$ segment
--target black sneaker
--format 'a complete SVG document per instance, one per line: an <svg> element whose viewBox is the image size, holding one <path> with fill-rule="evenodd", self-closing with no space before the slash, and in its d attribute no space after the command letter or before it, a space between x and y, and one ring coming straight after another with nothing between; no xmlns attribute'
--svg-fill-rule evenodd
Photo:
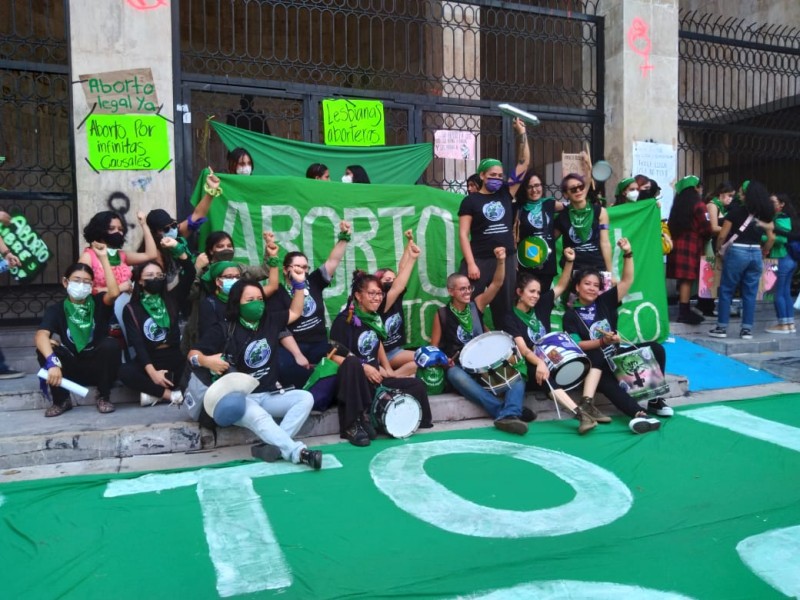
<svg viewBox="0 0 800 600"><path fill-rule="evenodd" d="M749 340L753 338L753 337L751 329L747 328L742 328L740 331L740 338L742 339Z"/></svg>
<svg viewBox="0 0 800 600"><path fill-rule="evenodd" d="M517 417L505 417L494 421L494 426L502 431L519 435L525 435L528 430L528 425Z"/></svg>
<svg viewBox="0 0 800 600"><path fill-rule="evenodd" d="M674 411L671 407L667 405L663 398L660 397L648 402L646 410L650 414L651 414L663 417L670 417L674 415Z"/></svg>
<svg viewBox="0 0 800 600"><path fill-rule="evenodd" d="M692 311L690 311L683 315L678 316L677 322L692 325L698 325L705 321L704 317Z"/></svg>
<svg viewBox="0 0 800 600"><path fill-rule="evenodd" d="M24 377L25 373L18 371L10 368L0 373L0 380L4 380L20 378Z"/></svg>
<svg viewBox="0 0 800 600"><path fill-rule="evenodd" d="M281 452L278 447L270 444L262 443L251 446L251 454L254 458L258 458L266 462L274 462L281 458Z"/></svg>
<svg viewBox="0 0 800 600"><path fill-rule="evenodd" d="M709 337L722 338L726 338L727 334L726 329L720 326L716 326L716 327L708 332Z"/></svg>
<svg viewBox="0 0 800 600"><path fill-rule="evenodd" d="M369 437L362 427L360 422L358 421L339 435L342 439L346 439L353 445L361 447L369 446L371 442Z"/></svg>
<svg viewBox="0 0 800 600"><path fill-rule="evenodd" d="M310 450L304 447L300 452L300 464L306 464L315 470L320 470L322 466L322 452L318 450Z"/></svg>
<svg viewBox="0 0 800 600"><path fill-rule="evenodd" d="M657 430L660 428L660 422L658 419L647 417L634 417L629 423L629 427L634 434L642 434Z"/></svg>
<svg viewBox="0 0 800 600"><path fill-rule="evenodd" d="M526 423L534 422L537 418L537 414L531 409L527 407L523 407L521 415L520 420Z"/></svg>
<svg viewBox="0 0 800 600"><path fill-rule="evenodd" d="M365 413L362 418L361 424L363 429L368 436L370 440L374 440L378 437L378 433L373 425L369 414Z"/></svg>

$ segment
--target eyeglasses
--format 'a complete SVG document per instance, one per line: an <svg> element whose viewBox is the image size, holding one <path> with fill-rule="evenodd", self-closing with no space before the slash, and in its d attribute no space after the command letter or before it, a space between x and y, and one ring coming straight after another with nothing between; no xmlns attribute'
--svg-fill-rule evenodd
<svg viewBox="0 0 800 600"><path fill-rule="evenodd" d="M90 279L75 279L71 278L66 280L71 283L89 284L92 284L94 280Z"/></svg>
<svg viewBox="0 0 800 600"><path fill-rule="evenodd" d="M174 220L173 222L166 226L160 230L164 233L168 233L171 229L174 229L178 227L178 223Z"/></svg>
<svg viewBox="0 0 800 600"><path fill-rule="evenodd" d="M542 189L543 185L541 184L530 184L532 185L528 185L527 188L529 190Z"/></svg>
<svg viewBox="0 0 800 600"><path fill-rule="evenodd" d="M568 193L575 193L583 191L585 188L585 184L581 184L567 188Z"/></svg>
<svg viewBox="0 0 800 600"><path fill-rule="evenodd" d="M471 286L464 286L456 288L455 287L456 291L461 293L468 292L472 293L474 290L474 286L470 285Z"/></svg>
<svg viewBox="0 0 800 600"><path fill-rule="evenodd" d="M219 278L225 280L237 280L241 277L237 274L233 275L220 275Z"/></svg>
<svg viewBox="0 0 800 600"><path fill-rule="evenodd" d="M381 291L368 291L364 293L371 298L376 298L381 297L385 294Z"/></svg>
<svg viewBox="0 0 800 600"><path fill-rule="evenodd" d="M165 279L165 274L161 273L163 274L158 274L150 276L144 276L141 278L145 281L150 280L161 280Z"/></svg>

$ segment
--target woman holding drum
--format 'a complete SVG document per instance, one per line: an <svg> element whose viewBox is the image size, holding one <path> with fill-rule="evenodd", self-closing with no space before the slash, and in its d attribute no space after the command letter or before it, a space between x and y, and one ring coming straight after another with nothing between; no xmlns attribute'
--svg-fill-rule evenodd
<svg viewBox="0 0 800 600"><path fill-rule="evenodd" d="M633 254L629 241L623 237L616 243L623 252L623 269L621 282L602 293L602 278L599 272L591 269L578 274L576 278L575 289L577 300L574 307L567 310L563 322L564 330L568 332L590 359L593 373L599 372L600 376L595 390L594 379L590 373L584 386L584 397L580 407L594 404L594 391L599 390L622 412L632 418L628 426L635 433L644 433L658 429L661 423L656 419L648 417L648 413L664 417L672 416L673 411L660 396L648 402L647 410L643 410L617 380L610 364L617 353L621 338L616 332L618 320L617 308L632 285L634 273ZM638 345L645 355L654 356L663 375L665 371L666 354L663 347L655 341ZM634 374L640 376L641 370Z"/></svg>
<svg viewBox="0 0 800 600"><path fill-rule="evenodd" d="M354 271L351 292L346 309L338 315L331 326L330 339L337 344L337 355L331 358L339 364L337 394L340 429L340 436L356 446L367 446L377 435L372 423L373 398L377 395L390 401L404 402L403 412L412 409L408 414L413 417L413 398L418 402L415 422L410 423L410 428L403 431L392 431L385 421L380 423L387 433L396 437L406 437L415 431L417 427L432 428L433 424L426 386L421 380L411 377L398 377L392 368L382 343L388 337L383 322L378 310L383 302L384 293L377 278L362 271Z"/></svg>
<svg viewBox="0 0 800 600"><path fill-rule="evenodd" d="M563 205L551 197L544 197L544 190L541 178L530 170L522 180L516 195L518 210L514 228L519 266L518 271L535 275L541 286L542 291L549 290L556 273L555 241L553 236L556 213L563 210Z"/></svg>
<svg viewBox="0 0 800 600"><path fill-rule="evenodd" d="M528 387L549 389L554 400L573 412L580 421L578 431L581 435L596 427L598 422L610 422L610 418L596 410L590 402L577 406L563 388L569 389L580 384L589 368L589 360L568 335L563 333L550 333L550 318L556 299L568 288L575 254L573 249L567 247L564 251L565 265L559 280L553 288L543 291L543 286L537 276L522 272L518 277L516 289L517 300L512 313L506 320L505 331L512 335L526 366L521 372L528 382ZM528 373L527 364L535 368L533 376Z"/></svg>

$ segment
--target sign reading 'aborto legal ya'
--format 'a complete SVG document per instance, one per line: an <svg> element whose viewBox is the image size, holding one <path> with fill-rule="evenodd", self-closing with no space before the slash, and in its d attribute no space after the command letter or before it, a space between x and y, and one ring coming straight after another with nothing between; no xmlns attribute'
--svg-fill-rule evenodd
<svg viewBox="0 0 800 600"><path fill-rule="evenodd" d="M155 113L159 110L159 105L151 69L144 68L85 75L81 75L80 79L88 105L94 108L94 114Z"/></svg>

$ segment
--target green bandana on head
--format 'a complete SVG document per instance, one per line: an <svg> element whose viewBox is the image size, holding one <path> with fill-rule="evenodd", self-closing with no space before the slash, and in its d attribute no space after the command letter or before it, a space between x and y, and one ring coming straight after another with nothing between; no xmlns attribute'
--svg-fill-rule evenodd
<svg viewBox="0 0 800 600"><path fill-rule="evenodd" d="M700 178L694 175L690 175L685 177L684 177L676 182L675 187L675 194L677 195L686 189L692 187L697 187L700 183Z"/></svg>
<svg viewBox="0 0 800 600"><path fill-rule="evenodd" d="M78 353L79 353L88 345L93 328L94 320L94 298L90 295L83 304L79 304L73 303L68 297L64 302L64 308L67 319L67 324L70 336Z"/></svg>
<svg viewBox="0 0 800 600"><path fill-rule="evenodd" d="M377 334L381 340L387 340L387 334L381 316L377 313L366 312L355 302L354 311L355 315L366 325Z"/></svg>
<svg viewBox="0 0 800 600"><path fill-rule="evenodd" d="M143 293L140 298L141 304L145 310L156 323L159 327L168 329L170 325L170 317L165 304L164 299L160 294L151 294Z"/></svg>
<svg viewBox="0 0 800 600"><path fill-rule="evenodd" d="M626 187L635 182L635 178L630 177L624 179L619 182L616 188L616 195L618 196L622 195L623 192Z"/></svg>
<svg viewBox="0 0 800 600"><path fill-rule="evenodd" d="M492 158L486 158L481 160L477 168L477 173L482 173L493 167L498 166L502 167L502 162L496 159Z"/></svg>

